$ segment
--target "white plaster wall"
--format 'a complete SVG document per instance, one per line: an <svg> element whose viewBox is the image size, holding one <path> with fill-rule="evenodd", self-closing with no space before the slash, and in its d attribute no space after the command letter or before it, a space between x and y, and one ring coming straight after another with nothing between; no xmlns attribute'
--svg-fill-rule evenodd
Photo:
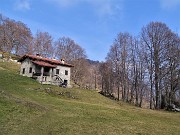
<svg viewBox="0 0 180 135"><path fill-rule="evenodd" d="M21 64L20 76L21 75L29 77L32 77L33 73L34 71L35 73L35 67L33 63L28 59L25 59ZM32 73L29 73L29 70L31 66L32 68ZM25 72L26 73L22 74L23 70L24 67L25 68Z"/></svg>
<svg viewBox="0 0 180 135"><path fill-rule="evenodd" d="M61 79L66 80L68 81L68 85L70 85L70 76L71 72L70 74L71 68L69 67L67 67L59 65L53 70L53 74L56 75L56 69L59 69L59 77L60 75ZM65 75L65 70L69 71L68 72L68 75Z"/></svg>

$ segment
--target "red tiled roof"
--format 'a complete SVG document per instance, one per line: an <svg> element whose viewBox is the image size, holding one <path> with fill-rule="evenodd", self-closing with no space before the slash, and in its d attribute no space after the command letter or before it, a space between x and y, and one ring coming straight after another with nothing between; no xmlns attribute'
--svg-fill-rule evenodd
<svg viewBox="0 0 180 135"><path fill-rule="evenodd" d="M33 63L44 67L48 67L55 68L57 66L47 63L48 62L38 61L32 61Z"/></svg>
<svg viewBox="0 0 180 135"><path fill-rule="evenodd" d="M73 67L74 66L65 62L64 63L58 60L51 59L42 57L40 56L29 55L25 55L18 60L20 62L21 62L25 60L27 58L31 59L32 60L38 62L36 61L42 62L43 61L45 63L52 65L60 65L69 67Z"/></svg>

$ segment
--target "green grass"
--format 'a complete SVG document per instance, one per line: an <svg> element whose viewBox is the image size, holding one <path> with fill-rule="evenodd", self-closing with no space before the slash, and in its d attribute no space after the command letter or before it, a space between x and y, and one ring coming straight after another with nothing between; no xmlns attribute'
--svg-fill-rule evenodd
<svg viewBox="0 0 180 135"><path fill-rule="evenodd" d="M163 111L156 111L138 108L121 102L117 102L104 97L95 91L75 89L66 89L48 85L42 85L29 78L18 75L19 65L14 64L12 63L0 62L0 134L5 135L54 135L58 134L63 135L112 135L130 134L163 135L179 135L180 131L180 113L174 113Z"/></svg>

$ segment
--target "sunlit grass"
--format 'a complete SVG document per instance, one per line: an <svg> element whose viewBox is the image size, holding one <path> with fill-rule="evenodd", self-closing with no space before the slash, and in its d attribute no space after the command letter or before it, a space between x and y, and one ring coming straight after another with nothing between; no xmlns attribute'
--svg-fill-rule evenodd
<svg viewBox="0 0 180 135"><path fill-rule="evenodd" d="M66 89L55 86L47 85L42 85L32 79L18 75L19 66L15 66L14 64L0 62L0 130L0 134L5 135L25 135L54 135L58 134L63 135L84 135L82 134L96 135L105 134L103 135L138 134L161 135L165 134L170 135L170 134L177 135L180 133L180 113L173 113L162 111L157 111L138 108L124 103L111 100L106 98L94 91L75 89Z"/></svg>

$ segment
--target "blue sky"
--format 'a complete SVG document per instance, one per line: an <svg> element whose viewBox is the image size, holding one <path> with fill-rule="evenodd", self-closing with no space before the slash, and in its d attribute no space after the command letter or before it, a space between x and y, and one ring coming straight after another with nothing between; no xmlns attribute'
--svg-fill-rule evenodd
<svg viewBox="0 0 180 135"><path fill-rule="evenodd" d="M47 32L56 40L60 37L64 36L69 37L77 43L83 48L84 48L89 59L95 60L104 61L109 49L113 42L119 32L128 32L135 36L139 35L142 27L146 25L152 21L159 21L163 22L173 31L180 35L180 0L0 0L0 13L9 18L14 19L17 21L21 21L26 24L31 30L34 35L38 29L39 31Z"/></svg>

